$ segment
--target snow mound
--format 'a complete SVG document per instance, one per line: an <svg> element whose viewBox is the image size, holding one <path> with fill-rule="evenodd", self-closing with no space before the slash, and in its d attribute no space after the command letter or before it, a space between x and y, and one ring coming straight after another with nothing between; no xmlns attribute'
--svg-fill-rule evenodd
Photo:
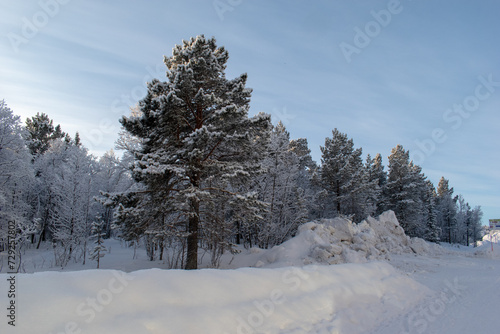
<svg viewBox="0 0 500 334"><path fill-rule="evenodd" d="M151 269L138 271L127 274L117 270L93 270L73 272L44 272L32 274L18 274L17 279L20 292L17 301L19 316L14 333L96 333L119 334L154 333L158 334L205 333L209 334L262 333L364 333L377 326L389 315L397 315L410 309L430 293L429 289L399 272L389 264L380 261L366 264L347 264L336 266L312 266L269 269L245 268L234 270L205 269L192 271ZM7 291L7 275L0 274L0 291ZM8 326L5 320L0 325L0 333L4 333Z"/></svg>
<svg viewBox="0 0 500 334"><path fill-rule="evenodd" d="M500 231L494 231L489 234L484 235L481 241L478 242L478 246L474 252L474 256L492 259L500 259Z"/></svg>
<svg viewBox="0 0 500 334"><path fill-rule="evenodd" d="M324 219L307 223L300 227L295 237L263 253L255 266L262 267L300 266L314 263L329 264L352 263L363 263L368 261L389 259L390 254L414 253L419 255L438 254L442 252L440 246L426 242L422 239L408 237L399 223L393 211L386 211L377 218L369 217L358 225L344 218Z"/></svg>
<svg viewBox="0 0 500 334"><path fill-rule="evenodd" d="M484 241L496 243L500 243L500 230L494 230L489 233L484 235L482 239L483 243Z"/></svg>

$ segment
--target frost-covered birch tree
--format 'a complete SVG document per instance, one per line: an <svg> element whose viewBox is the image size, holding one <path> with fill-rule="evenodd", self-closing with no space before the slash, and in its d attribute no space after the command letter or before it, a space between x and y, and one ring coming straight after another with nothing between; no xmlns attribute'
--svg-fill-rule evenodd
<svg viewBox="0 0 500 334"><path fill-rule="evenodd" d="M91 210L94 203L93 197L98 194L92 183L96 168L96 162L93 156L89 155L86 149L73 140L69 139L64 141L58 140L52 141L50 146L46 152L36 159L35 165L40 183L44 189L45 208L40 211L40 219L47 219L47 228L50 233L50 238L54 246L56 264L64 267L72 257L78 258L86 254L86 240L90 233L90 218L96 214ZM74 252L78 250L78 255Z"/></svg>
<svg viewBox="0 0 500 334"><path fill-rule="evenodd" d="M24 241L25 236L36 233L36 224L33 220L32 212L32 208L29 201L29 193L34 181L34 174L31 162L31 156L25 144L23 137L24 130L19 116L15 116L4 100L0 100L0 251L6 248L8 238L8 226L9 222L15 226L16 241Z"/></svg>
<svg viewBox="0 0 500 334"><path fill-rule="evenodd" d="M256 177L253 188L259 195L259 199L268 204L268 210L263 221L254 229L249 225L245 230L245 243L256 244L260 247L266 248L284 242L295 234L299 225L306 222L309 217L308 209L310 202L310 197L307 193L308 180L305 174L308 163L306 159L309 154L308 148L297 142L292 142L283 124L279 122L273 129L267 153L262 163L263 173Z"/></svg>

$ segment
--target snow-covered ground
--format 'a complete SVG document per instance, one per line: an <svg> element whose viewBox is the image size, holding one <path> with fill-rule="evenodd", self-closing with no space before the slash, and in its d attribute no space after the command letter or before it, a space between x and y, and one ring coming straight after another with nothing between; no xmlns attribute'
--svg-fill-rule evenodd
<svg viewBox="0 0 500 334"><path fill-rule="evenodd" d="M368 332L377 334L394 333L500 333L500 319L497 314L500 307L500 272L499 259L493 259L486 257L472 257L470 252L466 251L462 254L441 255L437 257L417 257L397 256L391 262L396 268L405 272L414 280L424 285L433 291L431 295L426 297L414 308L392 319L388 319L382 322L377 329Z"/></svg>
<svg viewBox="0 0 500 334"><path fill-rule="evenodd" d="M221 266L226 269L202 269L194 271L152 269L166 267L161 261L149 262L141 248L133 259L134 250L113 239L106 242L110 251L101 261L101 269L95 271L95 262L88 262L84 267L79 263L71 263L63 270L54 267L50 248L43 252L28 250L23 256L23 271L36 273L16 274L16 328L8 325L9 279L11 275L0 274L1 333L218 333L348 333L498 333L500 318L496 315L500 307L500 244L494 244L494 253L487 239L478 248L430 245L420 240L411 240L402 234L395 217L387 213L378 219L369 219L363 224L353 225L340 220L327 220L305 224L295 238L271 250L247 249L235 256L229 255L223 259Z"/></svg>

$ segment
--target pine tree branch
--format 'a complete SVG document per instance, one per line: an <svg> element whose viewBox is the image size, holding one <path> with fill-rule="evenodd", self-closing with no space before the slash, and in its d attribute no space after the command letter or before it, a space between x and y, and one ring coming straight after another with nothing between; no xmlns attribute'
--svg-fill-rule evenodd
<svg viewBox="0 0 500 334"><path fill-rule="evenodd" d="M222 192L223 193L229 194L235 196L239 195L238 193L232 192L225 189L213 187L209 187L205 188L202 188L199 190L204 191L209 190Z"/></svg>
<svg viewBox="0 0 500 334"><path fill-rule="evenodd" d="M182 116L182 118L187 125L189 126L192 131L195 131L196 130L184 116Z"/></svg>
<svg viewBox="0 0 500 334"><path fill-rule="evenodd" d="M207 155L202 161L202 162L206 162L214 152L217 147L223 142L222 138L221 141L220 139L218 143L217 141L217 143L211 150Z"/></svg>

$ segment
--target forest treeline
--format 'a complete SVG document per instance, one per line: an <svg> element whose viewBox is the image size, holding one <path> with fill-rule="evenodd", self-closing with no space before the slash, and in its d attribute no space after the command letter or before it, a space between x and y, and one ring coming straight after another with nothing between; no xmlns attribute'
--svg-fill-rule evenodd
<svg viewBox="0 0 500 334"><path fill-rule="evenodd" d="M18 252L23 247L39 248L42 243L50 243L54 249L55 265L64 266L71 260L83 262L100 258L103 247L102 239L116 236L136 245L143 244L151 260L162 259L171 268L196 269L201 251L210 254L212 266L217 267L223 252L236 250L236 246L270 248L294 236L299 225L315 219L342 216L357 222L388 210L395 212L406 234L435 242L470 244L480 239L482 211L479 206L472 208L461 195L457 195L444 177L435 186L409 158L409 152L399 145L393 148L386 165L380 154L365 157L347 134L334 129L321 148L321 163L311 159L307 138L292 139L282 122L273 126L269 115L261 113L252 117L248 115L251 91L246 85L246 73L232 80L225 77L227 50L201 35L174 47L171 57L166 57L167 81L155 79L148 84L148 93L131 113L120 120L122 128L115 148L124 152L119 158L112 150L100 157L93 156L81 143L78 133L72 138L42 112L22 122L4 101L0 101L0 251L8 247L9 226L15 225Z"/></svg>

